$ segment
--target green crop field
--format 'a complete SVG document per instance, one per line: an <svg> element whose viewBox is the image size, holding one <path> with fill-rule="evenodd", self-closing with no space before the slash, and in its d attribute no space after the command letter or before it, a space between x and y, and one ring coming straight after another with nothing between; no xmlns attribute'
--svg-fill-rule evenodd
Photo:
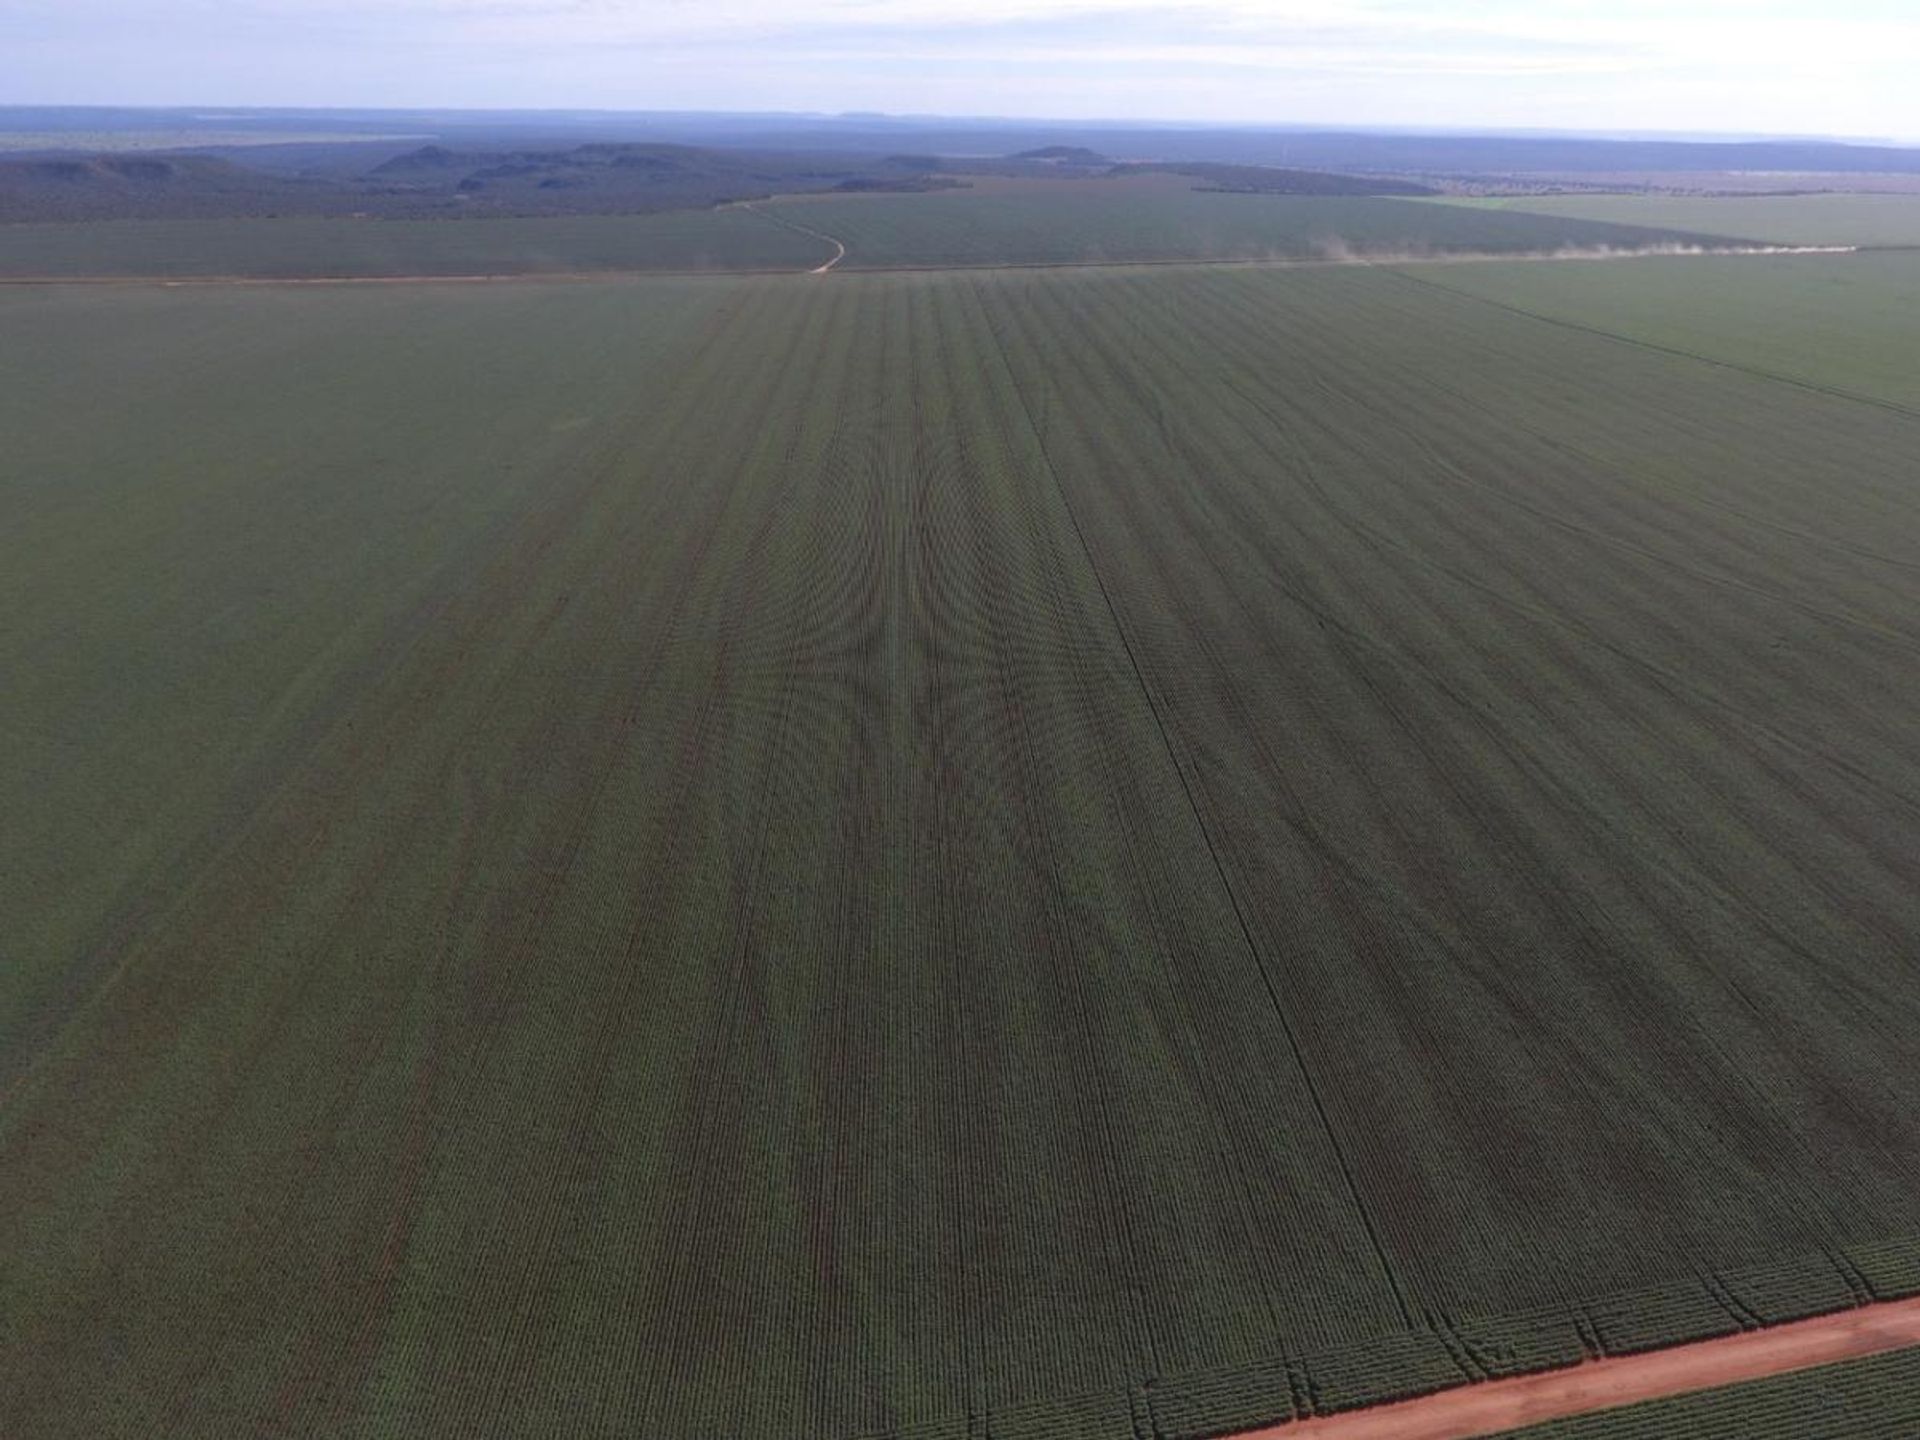
<svg viewBox="0 0 1920 1440"><path fill-rule="evenodd" d="M835 258L834 239L847 243L846 268L1246 259L1320 259L1361 254L1551 250L1571 246L1630 248L1701 239L1661 229L1385 199L1224 194L1191 190L1174 177L1148 176L1126 181L1040 182L982 181L977 191L788 198L749 206L645 215L473 220L275 219L160 220L0 225L0 277L342 278L616 272L807 270Z"/></svg>
<svg viewBox="0 0 1920 1440"><path fill-rule="evenodd" d="M1702 243L1701 237L1643 225L1626 225L1371 197L1318 197L1225 193L1188 189L1163 175L1123 181L999 182L974 191L805 197L770 202L761 208L832 236L848 245L845 268L877 268L1161 262L1188 259L1324 259L1358 255L1463 251L1549 251L1572 247L1640 248L1667 243Z"/></svg>
<svg viewBox="0 0 1920 1440"><path fill-rule="evenodd" d="M0 277L260 277L271 278L482 275L609 271L793 270L815 267L833 254L832 246L739 208L644 215L465 220L277 219L154 220L0 225Z"/></svg>
<svg viewBox="0 0 1920 1440"><path fill-rule="evenodd" d="M1630 263L1496 264L1409 269L1426 281L1554 320L1820 387L1835 389L1920 410L1920 367L1915 364L1916 323L1913 298L1920 290L1920 252L1862 253L1856 255L1756 256L1702 259L1637 258Z"/></svg>
<svg viewBox="0 0 1920 1440"><path fill-rule="evenodd" d="M1849 245L1903 248L1920 246L1920 194L1823 194L1752 196L1588 195L1533 196L1437 202L1456 207L1703 232L1740 237L1752 242L1783 245Z"/></svg>
<svg viewBox="0 0 1920 1440"><path fill-rule="evenodd" d="M654 1436L690 1440L1183 1440L1920 1292L1920 512L1913 413L1515 312L1430 270L1187 268L366 287L23 287L0 292L0 878L0 1429L26 1437Z"/></svg>

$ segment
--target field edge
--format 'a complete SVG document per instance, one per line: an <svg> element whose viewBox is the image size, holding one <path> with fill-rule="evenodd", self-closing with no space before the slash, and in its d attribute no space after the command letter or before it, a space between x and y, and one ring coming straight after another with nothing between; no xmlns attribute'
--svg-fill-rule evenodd
<svg viewBox="0 0 1920 1440"><path fill-rule="evenodd" d="M1580 1306L1558 1305L1494 1316L1428 1316L1424 1327L1267 1360L1155 1378L1122 1393L1104 1389L995 1409L981 1431L981 1417L954 1416L861 1435L856 1440L1020 1440L1081 1440L1132 1435L1137 1440L1224 1440L1242 1433L1417 1398L1477 1383L1573 1367L1589 1360L1638 1354L1920 1296L1920 1235L1805 1253L1775 1262L1693 1276L1598 1298Z"/></svg>

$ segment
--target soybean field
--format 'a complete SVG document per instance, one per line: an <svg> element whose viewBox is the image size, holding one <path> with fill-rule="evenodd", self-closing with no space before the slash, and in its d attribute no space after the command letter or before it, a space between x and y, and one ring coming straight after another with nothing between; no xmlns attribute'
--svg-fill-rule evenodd
<svg viewBox="0 0 1920 1440"><path fill-rule="evenodd" d="M0 225L0 278L334 279L530 275L592 272L808 270L832 256L832 245L776 224L742 206L644 215L418 220L306 218L124 220Z"/></svg>
<svg viewBox="0 0 1920 1440"><path fill-rule="evenodd" d="M1820 390L1838 391L1885 404L1920 410L1920 372L1913 363L1916 295L1920 295L1920 252L1864 251L1848 255L1768 255L1705 263L1686 258L1638 257L1632 263L1496 264L1408 269L1426 280L1536 317Z"/></svg>
<svg viewBox="0 0 1920 1440"><path fill-rule="evenodd" d="M1920 195L1908 193L1811 193L1768 195L1572 194L1442 202L1457 206L1617 224L1649 226L1738 236L1753 242L1798 246L1852 245L1870 248L1910 249L1920 245Z"/></svg>
<svg viewBox="0 0 1920 1440"><path fill-rule="evenodd" d="M1920 490L1920 419L1907 409L1532 314L1426 267L1172 268L365 287L37 287L0 290L0 842L0 1429L31 1436L656 1436L690 1440L1186 1440L1920 1293Z"/></svg>

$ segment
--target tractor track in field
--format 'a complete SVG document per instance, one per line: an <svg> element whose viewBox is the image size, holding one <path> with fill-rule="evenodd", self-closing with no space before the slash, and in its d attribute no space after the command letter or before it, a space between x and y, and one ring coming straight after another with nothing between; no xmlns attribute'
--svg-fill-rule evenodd
<svg viewBox="0 0 1920 1440"><path fill-rule="evenodd" d="M1555 316L1504 301L1498 300L1408 273L1399 264L1380 263L1401 279L1537 322L1654 352L1742 373L1763 380L1784 384L1817 394L1863 404L1919 419L1920 410L1893 400L1776 371L1743 362L1639 337L1625 332ZM1838 250L1821 247L1772 253L1857 254L1860 247L1844 247Z"/></svg>

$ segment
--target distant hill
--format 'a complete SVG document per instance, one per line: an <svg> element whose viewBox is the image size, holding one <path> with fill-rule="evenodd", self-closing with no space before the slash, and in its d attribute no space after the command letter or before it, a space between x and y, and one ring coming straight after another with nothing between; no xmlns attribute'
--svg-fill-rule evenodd
<svg viewBox="0 0 1920 1440"><path fill-rule="evenodd" d="M1116 165L1088 146L1047 145L997 159L905 154L872 156L649 143L597 142L564 147L457 147L434 143L384 156L364 171L303 174L254 168L227 157L161 152L58 155L0 161L0 223L128 218L314 217L429 218L649 213L693 209L796 192L929 191L967 184L966 175L1066 178L1097 184L1102 177L1157 172L1189 177L1197 188L1248 193L1337 196L1431 194L1431 188L1403 180L1264 166L1183 161Z"/></svg>
<svg viewBox="0 0 1920 1440"><path fill-rule="evenodd" d="M204 155L119 154L0 161L0 221L218 216L226 214L347 213L355 208L355 199L323 184L260 172Z"/></svg>
<svg viewBox="0 0 1920 1440"><path fill-rule="evenodd" d="M836 183L832 188L836 193L923 193L936 190L970 188L970 182L957 177L921 176L853 176Z"/></svg>
<svg viewBox="0 0 1920 1440"><path fill-rule="evenodd" d="M777 151L737 151L668 144L594 143L555 149L459 149L433 143L386 158L360 174L291 175L255 169L225 158L188 154L67 156L0 162L0 223L117 218L201 218L288 215L412 218L646 213L699 208L786 193L843 190L913 190L950 187L957 182L900 159Z"/></svg>
<svg viewBox="0 0 1920 1440"><path fill-rule="evenodd" d="M1219 192L1316 196L1428 196L1442 193L1434 187L1393 178L1251 165L1203 163L1133 164L1113 167L1111 174L1165 173L1191 177L1204 182L1194 188Z"/></svg>
<svg viewBox="0 0 1920 1440"><path fill-rule="evenodd" d="M596 143L556 150L456 151L435 144L388 159L369 173L374 180L431 189L449 187L462 203L475 208L526 213L553 211L639 212L690 207L804 191L862 189L910 190L933 187L933 183L894 156L883 160L790 152L735 151L668 144Z"/></svg>
<svg viewBox="0 0 1920 1440"><path fill-rule="evenodd" d="M751 167L720 152L684 146L591 144L558 150L455 150L435 144L395 156L370 170L372 176L396 179L511 178L523 175L611 169L626 171L642 170L658 174L739 173Z"/></svg>
<svg viewBox="0 0 1920 1440"><path fill-rule="evenodd" d="M1111 164L1107 157L1087 147L1068 145L1047 145L1014 153L1007 158L1022 161L1034 161L1057 165L1067 165L1085 167L1103 167Z"/></svg>
<svg viewBox="0 0 1920 1440"><path fill-rule="evenodd" d="M377 175L414 175L446 172L450 170L466 171L476 163L477 157L471 152L462 153L439 145L428 145L395 157L373 168L370 173Z"/></svg>

